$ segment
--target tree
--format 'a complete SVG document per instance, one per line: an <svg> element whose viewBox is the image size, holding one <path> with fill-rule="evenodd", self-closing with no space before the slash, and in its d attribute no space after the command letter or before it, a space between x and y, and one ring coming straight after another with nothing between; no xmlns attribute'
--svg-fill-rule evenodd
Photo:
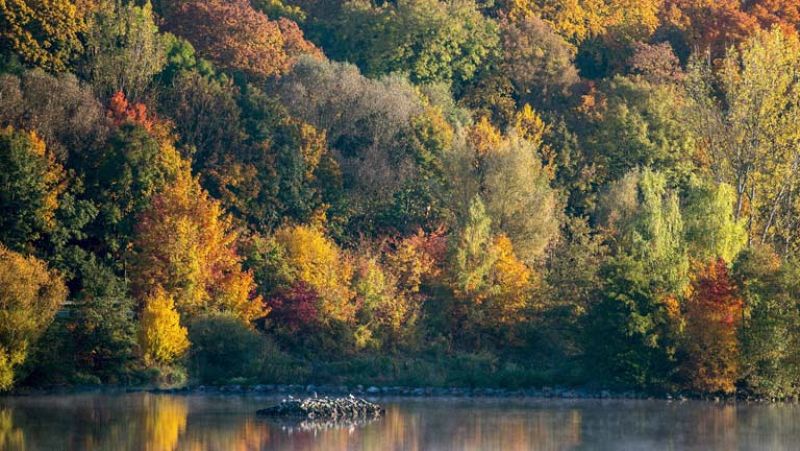
<svg viewBox="0 0 800 451"><path fill-rule="evenodd" d="M180 325L180 316L175 309L175 301L162 288L156 287L152 293L145 298L144 302L145 306L140 316L140 329L139 340L145 364L150 366L171 364L184 355L190 346L187 328Z"/></svg>
<svg viewBox="0 0 800 451"><path fill-rule="evenodd" d="M559 223L558 204L556 194L549 184L549 178L538 156L536 147L513 131L498 147L489 149L483 159L482 166L484 172L483 183L483 195L486 200L486 211L493 221L496 230L507 235L521 259L529 264L542 256L546 247L558 233Z"/></svg>
<svg viewBox="0 0 800 451"><path fill-rule="evenodd" d="M738 329L742 316L742 302L735 284L730 275L727 264L724 260L718 259L699 269L692 283L691 293L687 298L684 308L685 329L682 350L681 374L686 380L689 387L700 392L719 392L730 393L734 391L739 369L739 358Z"/></svg>
<svg viewBox="0 0 800 451"><path fill-rule="evenodd" d="M262 13L256 10L245 0L219 0L207 1L191 0L180 3L172 10L165 12L166 22L165 29L187 39L203 57L210 59L219 67L244 73L257 79L262 79L281 74L291 67L294 61L302 55L322 56L320 51L312 44L305 40L296 23L284 18L272 22Z"/></svg>
<svg viewBox="0 0 800 451"><path fill-rule="evenodd" d="M84 76L91 81L98 95L105 98L119 91L124 92L129 99L139 100L144 94L154 76L160 72L165 63L165 43L154 21L151 5L149 1L140 7L132 3L124 4L116 0L103 0L98 5L90 19L90 25L86 39L85 63L81 66Z"/></svg>
<svg viewBox="0 0 800 451"><path fill-rule="evenodd" d="M491 252L492 248L491 220L480 197L476 195L469 204L469 209L465 216L461 218L461 222L458 233L453 240L450 259L452 267L452 286L457 292L467 296L482 292L488 285L490 271L496 260L496 255Z"/></svg>
<svg viewBox="0 0 800 451"><path fill-rule="evenodd" d="M258 377L261 366L266 356L266 339L256 331L244 324L235 315L216 313L199 317L189 324L189 338L191 345L189 364L190 371L204 384L223 384L235 379L242 378L252 380Z"/></svg>
<svg viewBox="0 0 800 451"><path fill-rule="evenodd" d="M398 72L407 72L414 83L425 83L442 81L458 85L471 79L480 66L493 53L498 42L496 25L479 12L473 0L401 0L397 2L386 2L379 7L367 0L345 2L339 15L325 27L322 44L332 58L354 62L368 76L378 76Z"/></svg>
<svg viewBox="0 0 800 451"><path fill-rule="evenodd" d="M682 42L677 43L676 48L682 47L703 52L710 52L714 58L721 57L729 47L739 45L760 28L755 18L742 11L741 7L744 2L737 0L666 0L661 15L664 26L679 31Z"/></svg>
<svg viewBox="0 0 800 451"><path fill-rule="evenodd" d="M595 164L599 183L605 183L618 179L630 170L647 167L659 171L668 176L671 185L682 184L695 169L694 160L697 153L695 137L681 113L689 102L679 87L661 84L651 84L643 79L616 77L601 84L596 106L587 115L589 125L584 141L589 158Z"/></svg>
<svg viewBox="0 0 800 451"><path fill-rule="evenodd" d="M674 298L661 294L651 281L652 277L645 263L624 253L605 260L601 270L602 283L598 300L590 309L584 320L584 341L586 348L585 368L590 368L593 376L612 384L620 386L657 387L667 385L674 371L675 325L680 314L678 305Z"/></svg>
<svg viewBox="0 0 800 451"><path fill-rule="evenodd" d="M715 176L733 186L736 192L735 219L746 219L749 241L772 243L787 252L796 246L797 188L795 181L800 170L800 136L793 125L800 119L800 85L796 82L800 68L800 41L797 36L786 36L777 29L770 32L758 32L738 50L732 50L722 64L718 77L713 76L712 67L695 59L690 66L688 86L694 104L686 118L687 122L695 131L704 152L715 157L711 158L711 168Z"/></svg>
<svg viewBox="0 0 800 451"><path fill-rule="evenodd" d="M317 293L319 302L317 306L321 323L327 325L333 322L348 324L354 322L356 310L353 293L350 287L353 273L352 265L337 246L318 229L310 226L297 225L284 227L275 232L275 240L281 247L287 267L287 285L298 283L305 283Z"/></svg>
<svg viewBox="0 0 800 451"><path fill-rule="evenodd" d="M208 196L188 170L180 171L174 182L166 186L152 198L151 205L138 216L133 248L131 275L134 292L140 299L146 299L152 287L160 287L169 298L174 299L175 307L185 320L202 313L228 312L247 322L267 315L260 296L254 295L255 285L251 273L242 270L240 258L236 250L237 235L232 229L230 219L223 212L218 202Z"/></svg>
<svg viewBox="0 0 800 451"><path fill-rule="evenodd" d="M38 69L23 72L20 76L8 74L0 75L0 122L22 130L34 130L45 142L47 149L55 155L57 160L62 164L69 163L74 167L79 166L80 156L90 153L103 142L108 132L104 108L96 99L90 87L81 84L73 74L49 75Z"/></svg>
<svg viewBox="0 0 800 451"><path fill-rule="evenodd" d="M31 251L37 242L56 230L56 211L59 206L60 197L67 187L63 167L56 162L53 154L48 152L43 141L33 132L28 133L14 130L11 126L0 129L0 165L4 168L0 176L0 240L11 248L20 251Z"/></svg>
<svg viewBox="0 0 800 451"><path fill-rule="evenodd" d="M569 93L570 88L579 81L578 73L572 62L574 56L568 44L544 22L536 16L530 16L518 21L505 20L501 22L503 49L502 62L499 67L500 74L509 78L515 89L517 99L519 103L525 102L548 105L548 100L557 99Z"/></svg>
<svg viewBox="0 0 800 451"><path fill-rule="evenodd" d="M420 156L428 157L417 148L421 130L417 121L432 121L434 115L425 116L422 101L417 92L407 81L395 76L374 81L361 76L353 65L304 59L298 62L291 71L278 81L277 93L291 115L307 122L326 134L328 143L340 169L346 204L332 206L331 210L338 210L351 234L356 230L369 233L375 230L378 216L396 206L396 200L409 185L413 185L424 161L418 161ZM424 146L433 155L437 155L435 148Z"/></svg>
<svg viewBox="0 0 800 451"><path fill-rule="evenodd" d="M131 241L137 216L148 206L153 196L178 177L179 172L188 170L187 165L170 141L162 141L148 128L149 120L146 113L142 119L142 109L123 110L121 112L125 119L118 118L117 122L122 121L109 140L100 155L95 155L93 161L87 161L85 166L87 186L100 211L97 222L93 224L93 238L102 240L98 247L101 252L120 258ZM129 114L140 117L138 121L127 118Z"/></svg>
<svg viewBox="0 0 800 451"><path fill-rule="evenodd" d="M0 35L2 39L0 50L4 53L10 51L18 55L28 64L38 66L51 71L65 71L74 57L82 51L81 35L86 29L85 12L81 6L70 0L10 0L0 3Z"/></svg>
<svg viewBox="0 0 800 451"><path fill-rule="evenodd" d="M733 209L735 202L735 193L732 187L726 184L716 184L712 182L695 182L688 190L682 211L684 222L684 227L688 250L691 257L697 261L705 262L720 258L727 262L735 261L737 256L747 243L746 230L744 220L735 220Z"/></svg>
<svg viewBox="0 0 800 451"><path fill-rule="evenodd" d="M59 275L48 269L45 263L33 257L26 257L7 248L0 243L0 390L9 390L13 385L17 370L26 360L30 351L41 334L51 322L67 295L67 290Z"/></svg>
<svg viewBox="0 0 800 451"><path fill-rule="evenodd" d="M759 396L781 398L797 393L797 344L800 316L797 309L798 295L798 265L793 262L782 263L777 255L769 248L762 246L754 246L743 251L733 266L733 275L744 303L739 333L740 353L739 376L742 388Z"/></svg>

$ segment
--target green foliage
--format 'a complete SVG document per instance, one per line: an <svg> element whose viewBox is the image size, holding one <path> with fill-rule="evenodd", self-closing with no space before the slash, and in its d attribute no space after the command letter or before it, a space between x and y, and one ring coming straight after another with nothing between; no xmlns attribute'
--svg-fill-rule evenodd
<svg viewBox="0 0 800 451"><path fill-rule="evenodd" d="M223 314L215 314L197 318L189 324L189 339L192 344L188 366L191 376L204 384L223 384L235 379L253 380L260 375L262 365L268 357L266 339L235 316Z"/></svg>
<svg viewBox="0 0 800 451"><path fill-rule="evenodd" d="M407 72L412 81L422 83L442 81L458 84L468 81L495 50L498 43L497 28L494 22L482 16L473 0L402 0L377 6L370 0L347 1L338 16L325 26L320 33L322 44L332 58L354 62L368 75L377 76L399 72Z"/></svg>
<svg viewBox="0 0 800 451"><path fill-rule="evenodd" d="M117 91L123 91L129 99L139 99L144 95L153 77L160 72L165 63L165 43L155 23L151 5L149 1L140 7L132 3L126 4L117 0L101 0L92 15L86 41L85 61L80 72L94 85L97 94L103 97L109 97Z"/></svg>
<svg viewBox="0 0 800 451"><path fill-rule="evenodd" d="M768 248L757 247L743 251L734 266L734 276L741 286L744 303L743 324L739 334L742 357L741 379L746 388L756 394L771 397L784 397L797 393L797 332L800 321L797 308L798 302L798 267L796 263L781 263L776 255Z"/></svg>
<svg viewBox="0 0 800 451"><path fill-rule="evenodd" d="M55 162L53 155L46 150L44 142L34 133L21 132L8 127L0 130L0 165L4 168L0 176L0 241L14 249L30 251L33 245L45 235L54 231L57 225L55 214L58 207L59 199L64 189L64 176L62 167Z"/></svg>

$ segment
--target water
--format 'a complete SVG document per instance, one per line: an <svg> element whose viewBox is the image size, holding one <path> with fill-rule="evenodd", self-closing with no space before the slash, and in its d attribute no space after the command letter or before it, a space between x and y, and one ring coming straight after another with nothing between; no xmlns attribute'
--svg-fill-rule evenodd
<svg viewBox="0 0 800 451"><path fill-rule="evenodd" d="M387 409L386 417L365 425L333 426L282 424L255 417L254 411L275 402L274 398L219 396L175 396L138 393L122 395L79 395L0 398L0 450L306 450L445 450L478 449L496 450L643 449L725 449L798 449L800 443L800 405L722 405L698 402L672 403L661 401L582 400L436 399L404 399L382 400Z"/></svg>

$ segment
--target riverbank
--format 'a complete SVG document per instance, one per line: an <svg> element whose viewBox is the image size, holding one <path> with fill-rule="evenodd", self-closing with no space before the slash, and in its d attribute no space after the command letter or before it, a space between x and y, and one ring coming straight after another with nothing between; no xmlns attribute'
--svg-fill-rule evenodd
<svg viewBox="0 0 800 451"><path fill-rule="evenodd" d="M343 385L256 384L252 385L229 384L216 386L208 385L197 385L171 388L141 387L82 386L46 388L21 388L10 393L11 396L27 396L89 393L110 394L145 392L156 394L191 395L271 396L342 396L353 395L378 398L386 397L421 398L508 398L531 399L597 399L662 400L670 402L682 402L693 400L721 403L744 402L767 403L800 403L799 397L775 398L756 397L741 393L734 395L702 394L681 392L673 393L658 393L630 390L616 390L579 387L549 387L518 389L472 387L426 387Z"/></svg>

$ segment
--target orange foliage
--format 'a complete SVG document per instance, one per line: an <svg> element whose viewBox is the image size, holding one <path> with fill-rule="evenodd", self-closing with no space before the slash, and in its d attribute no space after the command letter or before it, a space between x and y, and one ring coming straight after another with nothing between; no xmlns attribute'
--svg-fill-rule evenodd
<svg viewBox="0 0 800 451"><path fill-rule="evenodd" d="M146 130L151 131L155 122L154 118L149 116L146 105L139 103L130 104L122 91L118 91L110 98L107 114L114 124L118 126L124 123L130 122L143 126Z"/></svg>
<svg viewBox="0 0 800 451"><path fill-rule="evenodd" d="M281 74L287 70L299 56L307 54L321 57L321 52L312 44L304 39L302 32L295 23L287 19L270 21L266 15L254 9L247 0L190 0L185 2L175 11L167 17L167 29L189 40L201 55L210 59L221 67L241 71L259 78L264 78Z"/></svg>
<svg viewBox="0 0 800 451"><path fill-rule="evenodd" d="M753 16L763 28L768 29L777 26L787 33L797 33L800 29L800 1L794 0L755 0L750 2L746 8L749 14Z"/></svg>
<svg viewBox="0 0 800 451"><path fill-rule="evenodd" d="M714 57L721 56L728 47L741 43L759 29L758 21L752 16L743 11L739 0L667 0L662 11L662 22L669 24L683 31L691 48L695 48L701 51L710 51Z"/></svg>
<svg viewBox="0 0 800 451"><path fill-rule="evenodd" d="M223 212L219 202L209 197L187 170L183 170L178 176L176 181L154 197L149 208L141 215L135 240L135 258L132 277L135 289L142 297L154 287L163 287L167 295L175 298L177 310L183 315L190 316L209 311L229 311L248 321L261 317L267 313L260 297L253 295L255 284L251 273L243 271L236 249L237 234L232 230L231 221Z"/></svg>
<svg viewBox="0 0 800 451"><path fill-rule="evenodd" d="M719 259L698 270L691 285L691 292L686 301L684 316L685 320L685 359L682 371L692 389L705 392L732 392L738 373L738 356L739 350L737 332L741 319L743 304L724 260Z"/></svg>

